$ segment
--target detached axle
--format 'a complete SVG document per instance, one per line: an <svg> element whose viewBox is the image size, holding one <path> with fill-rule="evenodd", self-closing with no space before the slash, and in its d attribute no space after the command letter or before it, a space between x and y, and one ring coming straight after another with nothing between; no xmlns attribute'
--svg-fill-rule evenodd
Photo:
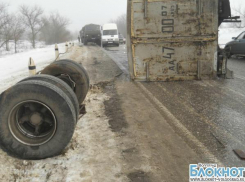
<svg viewBox="0 0 245 182"><path fill-rule="evenodd" d="M0 141L4 150L11 155L23 159L42 159L58 155L63 151L70 141L73 135L77 121L86 113L85 105L83 103L89 89L89 78L87 72L82 66L75 62L70 60L61 60L53 63L47 67L37 75L26 78L4 92L0 96ZM30 67L34 66L34 62L31 58L29 65Z"/></svg>

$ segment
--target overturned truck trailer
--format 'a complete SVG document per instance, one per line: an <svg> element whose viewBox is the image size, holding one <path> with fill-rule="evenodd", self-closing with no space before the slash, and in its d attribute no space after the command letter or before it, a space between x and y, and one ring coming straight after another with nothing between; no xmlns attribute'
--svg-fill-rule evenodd
<svg viewBox="0 0 245 182"><path fill-rule="evenodd" d="M230 73L226 66L227 62L225 53L218 47L218 27L223 22L238 22L238 17L231 17L230 3L229 0L128 0L128 55L130 74L132 79L138 81L167 81L186 80L209 79Z"/></svg>

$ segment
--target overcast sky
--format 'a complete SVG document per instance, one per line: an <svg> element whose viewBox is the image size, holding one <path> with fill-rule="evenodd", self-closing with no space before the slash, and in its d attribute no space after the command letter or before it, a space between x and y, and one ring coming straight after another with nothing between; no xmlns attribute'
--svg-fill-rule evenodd
<svg viewBox="0 0 245 182"><path fill-rule="evenodd" d="M7 2L10 6L11 11L17 10L19 5L23 4L32 5L40 5L45 11L47 13L54 11L58 11L61 15L70 18L71 22L69 29L73 31L79 30L85 25L91 23L99 24L103 25L104 23L108 23L110 20L115 18L122 14L126 13L127 0L0 0L0 2Z"/></svg>
<svg viewBox="0 0 245 182"><path fill-rule="evenodd" d="M9 3L12 12L18 10L18 6L22 4L33 5L40 5L45 11L47 13L54 11L58 11L62 15L69 18L71 22L69 29L72 31L79 31L83 26L87 24L92 23L103 25L104 23L108 23L111 19L113 19L122 14L126 13L127 0L0 0L0 1ZM242 5L245 9L245 0L230 0L231 6Z"/></svg>

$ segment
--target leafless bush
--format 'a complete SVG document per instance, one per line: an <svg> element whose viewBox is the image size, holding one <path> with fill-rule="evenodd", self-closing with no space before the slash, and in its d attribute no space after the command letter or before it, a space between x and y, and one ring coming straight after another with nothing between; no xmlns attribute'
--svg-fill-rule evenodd
<svg viewBox="0 0 245 182"><path fill-rule="evenodd" d="M27 5L24 5L20 6L20 11L23 17L23 20L25 24L29 29L30 33L29 34L29 38L32 44L33 48L37 47L36 46L36 41L39 33L42 27L42 23L41 18L44 12L42 8L38 6L28 7Z"/></svg>
<svg viewBox="0 0 245 182"><path fill-rule="evenodd" d="M51 44L64 42L70 39L71 33L67 30L67 26L70 24L70 20L65 17L61 16L58 12L56 12L47 17L43 17L42 20L43 27L42 25L40 39L45 41L47 45L48 44Z"/></svg>

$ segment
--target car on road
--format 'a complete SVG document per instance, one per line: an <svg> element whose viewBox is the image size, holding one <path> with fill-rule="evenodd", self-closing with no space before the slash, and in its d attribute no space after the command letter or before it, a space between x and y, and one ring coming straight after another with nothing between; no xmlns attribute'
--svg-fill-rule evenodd
<svg viewBox="0 0 245 182"><path fill-rule="evenodd" d="M102 36L102 46L104 47L108 45L112 45L120 47L119 46L119 38L118 29L116 24L111 23L109 24L105 24L103 25Z"/></svg>
<svg viewBox="0 0 245 182"><path fill-rule="evenodd" d="M126 44L126 40L122 34L119 34L119 43L124 44Z"/></svg>
<svg viewBox="0 0 245 182"><path fill-rule="evenodd" d="M243 32L239 35L236 37L231 38L233 39L233 40L227 43L225 47L225 49L228 55L228 57L231 57L233 55L245 56L245 31Z"/></svg>

